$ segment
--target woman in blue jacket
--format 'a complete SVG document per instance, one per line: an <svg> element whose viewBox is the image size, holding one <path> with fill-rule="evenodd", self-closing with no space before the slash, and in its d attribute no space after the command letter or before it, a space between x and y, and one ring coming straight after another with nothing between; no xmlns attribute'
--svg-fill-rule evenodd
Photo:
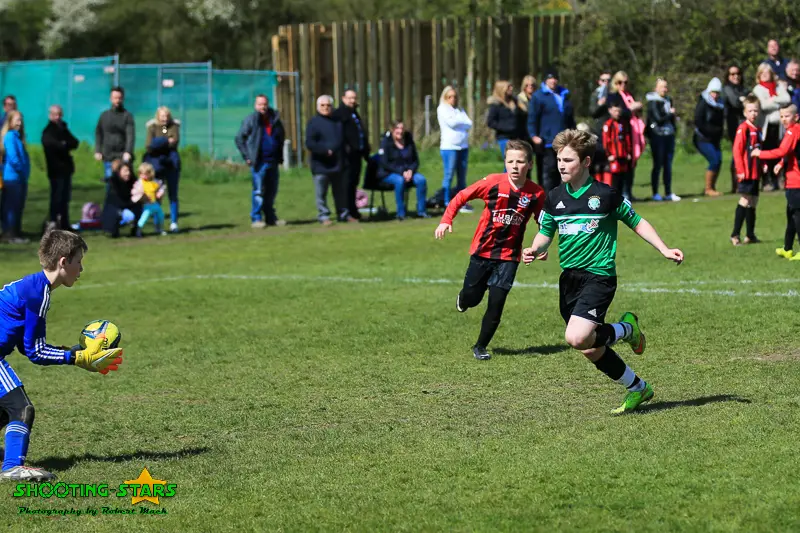
<svg viewBox="0 0 800 533"><path fill-rule="evenodd" d="M426 211L426 201L427 185L425 177L417 172L419 165L419 159L415 144L411 133L405 130L402 120L396 120L392 123L390 131L383 138L379 152L379 164L378 177L382 183L389 184L394 187L397 206L397 218L402 221L406 215L406 209L404 197L404 189L412 184L416 188L417 202L417 215L421 218L430 218Z"/></svg>
<svg viewBox="0 0 800 533"><path fill-rule="evenodd" d="M21 112L12 109L8 114L0 134L2 138L3 181L2 200L0 200L0 217L2 224L2 240L12 244L21 244L29 242L21 236L21 226L22 216L27 197L28 183L30 172L30 161L26 148L23 122Z"/></svg>

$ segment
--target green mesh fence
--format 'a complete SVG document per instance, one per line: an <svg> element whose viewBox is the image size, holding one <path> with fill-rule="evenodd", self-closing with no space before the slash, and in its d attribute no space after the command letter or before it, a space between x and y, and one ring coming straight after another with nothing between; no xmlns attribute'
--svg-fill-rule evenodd
<svg viewBox="0 0 800 533"><path fill-rule="evenodd" d="M109 89L117 84L125 88L125 106L135 116L137 149L144 149L147 122L154 117L158 107L167 106L181 123L182 146L195 145L203 153L219 158L239 158L234 139L243 118L252 111L255 95L263 93L274 103L278 77L274 71L245 71L213 69L211 62L170 64L136 65L118 64L114 56L100 58L0 63L0 95L14 94L24 116L29 142L37 144L48 119L48 106L59 103L64 108L65 118L76 137L93 145L95 128L100 114L109 107Z"/></svg>
<svg viewBox="0 0 800 533"><path fill-rule="evenodd" d="M36 144L40 143L41 133L48 121L48 110L50 105L57 104L63 106L65 117L73 132L80 140L93 142L97 117L108 105L108 94L114 80L115 57L103 57L87 59L40 61L29 61L0 63L0 94L4 96L11 94L17 98L18 106L24 118L26 132L29 142Z"/></svg>

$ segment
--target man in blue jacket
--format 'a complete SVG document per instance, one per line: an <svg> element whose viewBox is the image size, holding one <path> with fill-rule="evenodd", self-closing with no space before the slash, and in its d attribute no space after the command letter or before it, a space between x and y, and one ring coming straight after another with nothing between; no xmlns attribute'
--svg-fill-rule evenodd
<svg viewBox="0 0 800 533"><path fill-rule="evenodd" d="M573 107L568 98L569 91L558 84L558 74L553 68L547 70L542 84L539 90L533 94L528 110L528 133L537 152L537 165L541 171L540 185L548 192L561 183L557 165L556 155L552 148L552 143L555 136L563 130L576 128Z"/></svg>
<svg viewBox="0 0 800 533"><path fill-rule="evenodd" d="M328 226L332 225L331 216L326 199L329 186L332 190L337 217L340 222L356 222L355 218L350 215L347 206L346 189L347 189L343 128L342 123L333 116L333 98L329 95L322 95L317 100L317 115L311 118L307 125L305 138L306 146L310 153L310 165L314 180L316 201L318 212L318 219L323 226Z"/></svg>
<svg viewBox="0 0 800 533"><path fill-rule="evenodd" d="M269 100L264 94L256 95L254 107L255 111L244 119L235 139L236 145L246 163L250 168L252 176L252 193L251 226L255 228L263 228L267 226L285 226L287 221L278 218L274 206L278 190L279 174L279 167L283 162L283 147L285 136L285 131L278 112L269 106Z"/></svg>

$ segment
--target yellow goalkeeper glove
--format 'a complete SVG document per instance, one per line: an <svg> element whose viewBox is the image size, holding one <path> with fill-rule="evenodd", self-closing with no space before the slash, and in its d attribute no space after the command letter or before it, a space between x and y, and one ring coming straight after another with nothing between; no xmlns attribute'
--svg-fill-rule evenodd
<svg viewBox="0 0 800 533"><path fill-rule="evenodd" d="M121 348L107 349L102 349L106 343L106 339L105 335L98 335L95 339L86 339L86 348L74 351L74 364L86 370L93 372L99 372L104 375L111 371L117 370L122 361L123 352Z"/></svg>

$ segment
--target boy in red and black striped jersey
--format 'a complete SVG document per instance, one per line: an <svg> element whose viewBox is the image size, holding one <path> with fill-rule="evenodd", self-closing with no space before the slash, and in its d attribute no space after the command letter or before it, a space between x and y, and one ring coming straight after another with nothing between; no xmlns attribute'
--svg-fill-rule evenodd
<svg viewBox="0 0 800 533"><path fill-rule="evenodd" d="M608 171L604 176L603 182L615 189L618 195L622 194L624 183L632 178L633 141L630 123L622 119L622 100L615 101L609 104L608 110L611 117L606 122L603 127L602 144L608 159Z"/></svg>
<svg viewBox="0 0 800 533"><path fill-rule="evenodd" d="M507 174L491 174L460 192L452 199L435 232L436 239L442 239L447 232L452 232L452 223L460 208L470 200L481 198L486 204L474 236L470 251L471 256L463 287L457 298L456 307L460 313L479 304L488 288L489 298L478 339L473 348L473 356L479 360L491 359L487 347L499 325L505 302L513 284L521 256L522 245L527 224L532 216L538 221L545 199L545 192L541 187L529 179L533 153L530 145L526 141L512 140L506 145L505 160Z"/></svg>
<svg viewBox="0 0 800 533"><path fill-rule="evenodd" d="M746 222L746 231L745 244L759 242L754 232L756 216L755 211L758 200L760 185L760 163L758 154L761 144L761 129L756 126L755 122L760 112L760 102L756 96L750 95L744 100L744 115L746 120L739 125L734 138L733 149L733 157L738 183L737 190L741 196L736 208L734 225L730 240L735 247L741 245L740 234L743 222Z"/></svg>
<svg viewBox="0 0 800 533"><path fill-rule="evenodd" d="M777 165L774 171L777 175L784 166L786 173L785 193L787 201L786 217L787 221L783 248L776 249L776 255L795 261L800 261L800 254L793 254L793 243L795 238L800 232L800 167L797 162L800 155L800 124L798 124L798 109L794 104L790 104L780 109L780 118L785 130L784 138L777 149L752 152L762 160L780 159L784 160Z"/></svg>

